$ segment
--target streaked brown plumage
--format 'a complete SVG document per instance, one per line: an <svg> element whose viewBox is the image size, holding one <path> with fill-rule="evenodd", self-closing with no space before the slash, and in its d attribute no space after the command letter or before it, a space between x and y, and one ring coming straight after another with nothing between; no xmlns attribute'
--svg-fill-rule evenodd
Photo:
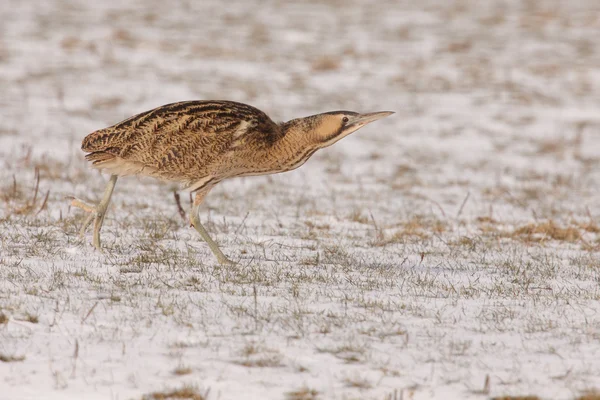
<svg viewBox="0 0 600 400"><path fill-rule="evenodd" d="M187 101L165 105L136 115L110 127L93 132L83 140L82 149L95 168L111 173L111 179L103 200L96 206L89 206L77 199L71 203L92 213L84 225L82 233L95 216L94 245L100 249L99 233L110 197L118 176L137 175L149 176L181 183L185 189L197 192L190 221L207 242L221 263L230 262L220 251L201 225L197 215L199 206L210 189L222 180L233 177L268 174L288 171L299 167L319 149L332 144L368 123L391 114L387 112L362 114L346 111L331 112L293 120L277 125L263 112L251 106L231 101Z"/></svg>

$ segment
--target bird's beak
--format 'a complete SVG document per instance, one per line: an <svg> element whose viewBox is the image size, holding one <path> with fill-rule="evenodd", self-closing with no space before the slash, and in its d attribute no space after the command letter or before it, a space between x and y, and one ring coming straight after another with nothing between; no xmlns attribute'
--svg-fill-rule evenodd
<svg viewBox="0 0 600 400"><path fill-rule="evenodd" d="M395 113L390 111L384 111L382 112L377 112L353 115L347 115L348 120L338 131L322 140L321 147L325 147L329 146L359 129L368 124L375 121Z"/></svg>
<svg viewBox="0 0 600 400"><path fill-rule="evenodd" d="M350 118L346 126L354 128L353 130L360 128L370 123L393 114L395 112L387 111L377 112L361 114L355 116Z"/></svg>

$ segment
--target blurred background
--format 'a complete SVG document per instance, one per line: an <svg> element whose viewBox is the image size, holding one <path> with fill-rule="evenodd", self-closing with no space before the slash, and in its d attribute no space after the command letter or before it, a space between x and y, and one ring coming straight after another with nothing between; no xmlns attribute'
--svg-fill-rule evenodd
<svg viewBox="0 0 600 400"><path fill-rule="evenodd" d="M185 99L229 99L251 103L282 120L331 109L350 109L360 111L389 108L400 112L397 120L428 110L431 102L445 102L458 113L473 113L473 109L464 109L475 101L505 105L510 102L516 113L533 104L554 107L569 102L592 106L597 99L599 63L600 4L593 0L457 1L340 1L231 1L226 4L219 1L111 1L95 2L71 0L28 1L4 0L1 5L0 48L0 130L2 137L13 134L30 137L79 138L89 132L154 106ZM449 101L445 101L447 95L456 95Z"/></svg>

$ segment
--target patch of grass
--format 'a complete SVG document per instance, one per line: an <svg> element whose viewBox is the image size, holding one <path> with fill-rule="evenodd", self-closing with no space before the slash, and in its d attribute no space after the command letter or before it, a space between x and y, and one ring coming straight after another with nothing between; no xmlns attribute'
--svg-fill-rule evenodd
<svg viewBox="0 0 600 400"><path fill-rule="evenodd" d="M473 43L469 40L463 40L465 39L461 40L455 41L448 43L445 49L446 52L453 53L463 53L467 52L473 47Z"/></svg>
<svg viewBox="0 0 600 400"><path fill-rule="evenodd" d="M23 361L25 360L25 356L13 356L5 354L0 354L0 361L3 362L7 363L10 362L18 362Z"/></svg>
<svg viewBox="0 0 600 400"><path fill-rule="evenodd" d="M319 265L320 261L320 254L318 251L314 256L302 258L299 262L300 265L312 266L316 266Z"/></svg>
<svg viewBox="0 0 600 400"><path fill-rule="evenodd" d="M250 367L270 368L281 367L283 366L282 360L282 356L277 350L268 348L254 342L250 342L243 347L239 353L243 358L243 359L235 361L235 363L243 366Z"/></svg>
<svg viewBox="0 0 600 400"><path fill-rule="evenodd" d="M314 61L312 64L313 71L322 72L328 71L332 71L336 70L340 68L340 63L339 59L332 57L326 56L322 56Z"/></svg>
<svg viewBox="0 0 600 400"><path fill-rule="evenodd" d="M370 223L370 219L368 216L364 216L360 210L356 209L348 217L351 221L356 222L363 224L368 224Z"/></svg>
<svg viewBox="0 0 600 400"><path fill-rule="evenodd" d="M600 226L599 226L593 221L591 221L587 223L579 223L577 224L579 227L587 232L592 233L600 233Z"/></svg>
<svg viewBox="0 0 600 400"><path fill-rule="evenodd" d="M541 400L538 396L532 395L528 395L524 396L505 396L495 397L490 400Z"/></svg>
<svg viewBox="0 0 600 400"><path fill-rule="evenodd" d="M25 320L28 322L35 324L36 324L39 322L39 318L37 315L29 314L29 312L26 316Z"/></svg>
<svg viewBox="0 0 600 400"><path fill-rule="evenodd" d="M328 353L333 355L337 358L349 364L356 363L361 363L365 361L366 347L360 344L348 343L331 347L323 347L315 349L320 353Z"/></svg>
<svg viewBox="0 0 600 400"><path fill-rule="evenodd" d="M170 400L177 399L200 400L206 400L207 393L202 394L198 392L196 388L189 386L182 387L184 388L171 390L160 392L154 392L150 394L142 396L142 400Z"/></svg>
<svg viewBox="0 0 600 400"><path fill-rule="evenodd" d="M248 358L244 360L238 361L237 364L248 367L271 368L282 367L283 365L281 361L281 355L277 354L266 354L261 356L257 357Z"/></svg>
<svg viewBox="0 0 600 400"><path fill-rule="evenodd" d="M39 169L36 166L35 171L35 183L33 189L30 191L25 191L19 184L15 175L13 175L12 183L0 189L0 200L4 202L6 211L3 218L7 218L11 215L29 215L35 213L35 215L39 214L42 210L46 208L49 195L49 191L42 195L39 191L40 177Z"/></svg>
<svg viewBox="0 0 600 400"><path fill-rule="evenodd" d="M343 379L344 384L349 387L353 388L364 389L369 389L373 387L372 383L367 379L358 375L351 377L347 377Z"/></svg>
<svg viewBox="0 0 600 400"><path fill-rule="evenodd" d="M322 224L317 223L313 221L308 220L303 223L310 229L329 230L331 229L331 225L326 223Z"/></svg>
<svg viewBox="0 0 600 400"><path fill-rule="evenodd" d="M512 236L528 242L542 242L550 239L560 241L572 243L576 242L581 239L582 235L578 228L573 226L562 227L550 220L545 222L528 224L517 228L512 232Z"/></svg>
<svg viewBox="0 0 600 400"><path fill-rule="evenodd" d="M538 146L537 150L538 154L554 154L560 156L562 156L566 150L570 148L571 143L564 138L553 138L551 139L543 140L537 144Z"/></svg>
<svg viewBox="0 0 600 400"><path fill-rule="evenodd" d="M179 366L181 367L178 367L173 370L173 374L178 376L187 375L192 373L192 369L188 367L183 366Z"/></svg>
<svg viewBox="0 0 600 400"><path fill-rule="evenodd" d="M317 400L319 397L319 393L317 390L311 389L305 386L299 389L291 391L286 393L286 400Z"/></svg>
<svg viewBox="0 0 600 400"><path fill-rule="evenodd" d="M596 390L591 390L586 392L580 396L575 399L577 400L600 400L600 391Z"/></svg>
<svg viewBox="0 0 600 400"><path fill-rule="evenodd" d="M376 240L375 240L370 243L374 246L381 246L381 247L396 243L404 243L410 240L423 240L435 235L441 234L448 229L448 225L443 221L433 218L427 218L420 216L416 216L401 224L401 225L391 236L387 236L380 231Z"/></svg>

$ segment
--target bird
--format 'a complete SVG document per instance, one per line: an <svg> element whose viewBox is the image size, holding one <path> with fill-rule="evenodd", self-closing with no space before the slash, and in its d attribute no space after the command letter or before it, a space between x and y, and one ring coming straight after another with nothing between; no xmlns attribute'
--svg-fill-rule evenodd
<svg viewBox="0 0 600 400"><path fill-rule="evenodd" d="M200 222L199 209L207 194L220 182L229 178L280 173L296 169L302 165L318 150L329 146L366 125L394 113L387 111L360 114L352 111L333 111L290 120L286 122L276 123L262 111L250 105L226 100L192 100L168 104L140 113L109 127L92 132L83 139L81 149L86 153L85 158L93 168L109 174L110 178L100 201L96 204L89 204L79 198L71 197L71 205L89 213L80 231L82 238L93 220L93 246L101 251L100 233L118 177L135 175L153 177L161 180L179 183L183 189L195 193L189 222L205 241L220 264L236 264L225 255Z"/></svg>

